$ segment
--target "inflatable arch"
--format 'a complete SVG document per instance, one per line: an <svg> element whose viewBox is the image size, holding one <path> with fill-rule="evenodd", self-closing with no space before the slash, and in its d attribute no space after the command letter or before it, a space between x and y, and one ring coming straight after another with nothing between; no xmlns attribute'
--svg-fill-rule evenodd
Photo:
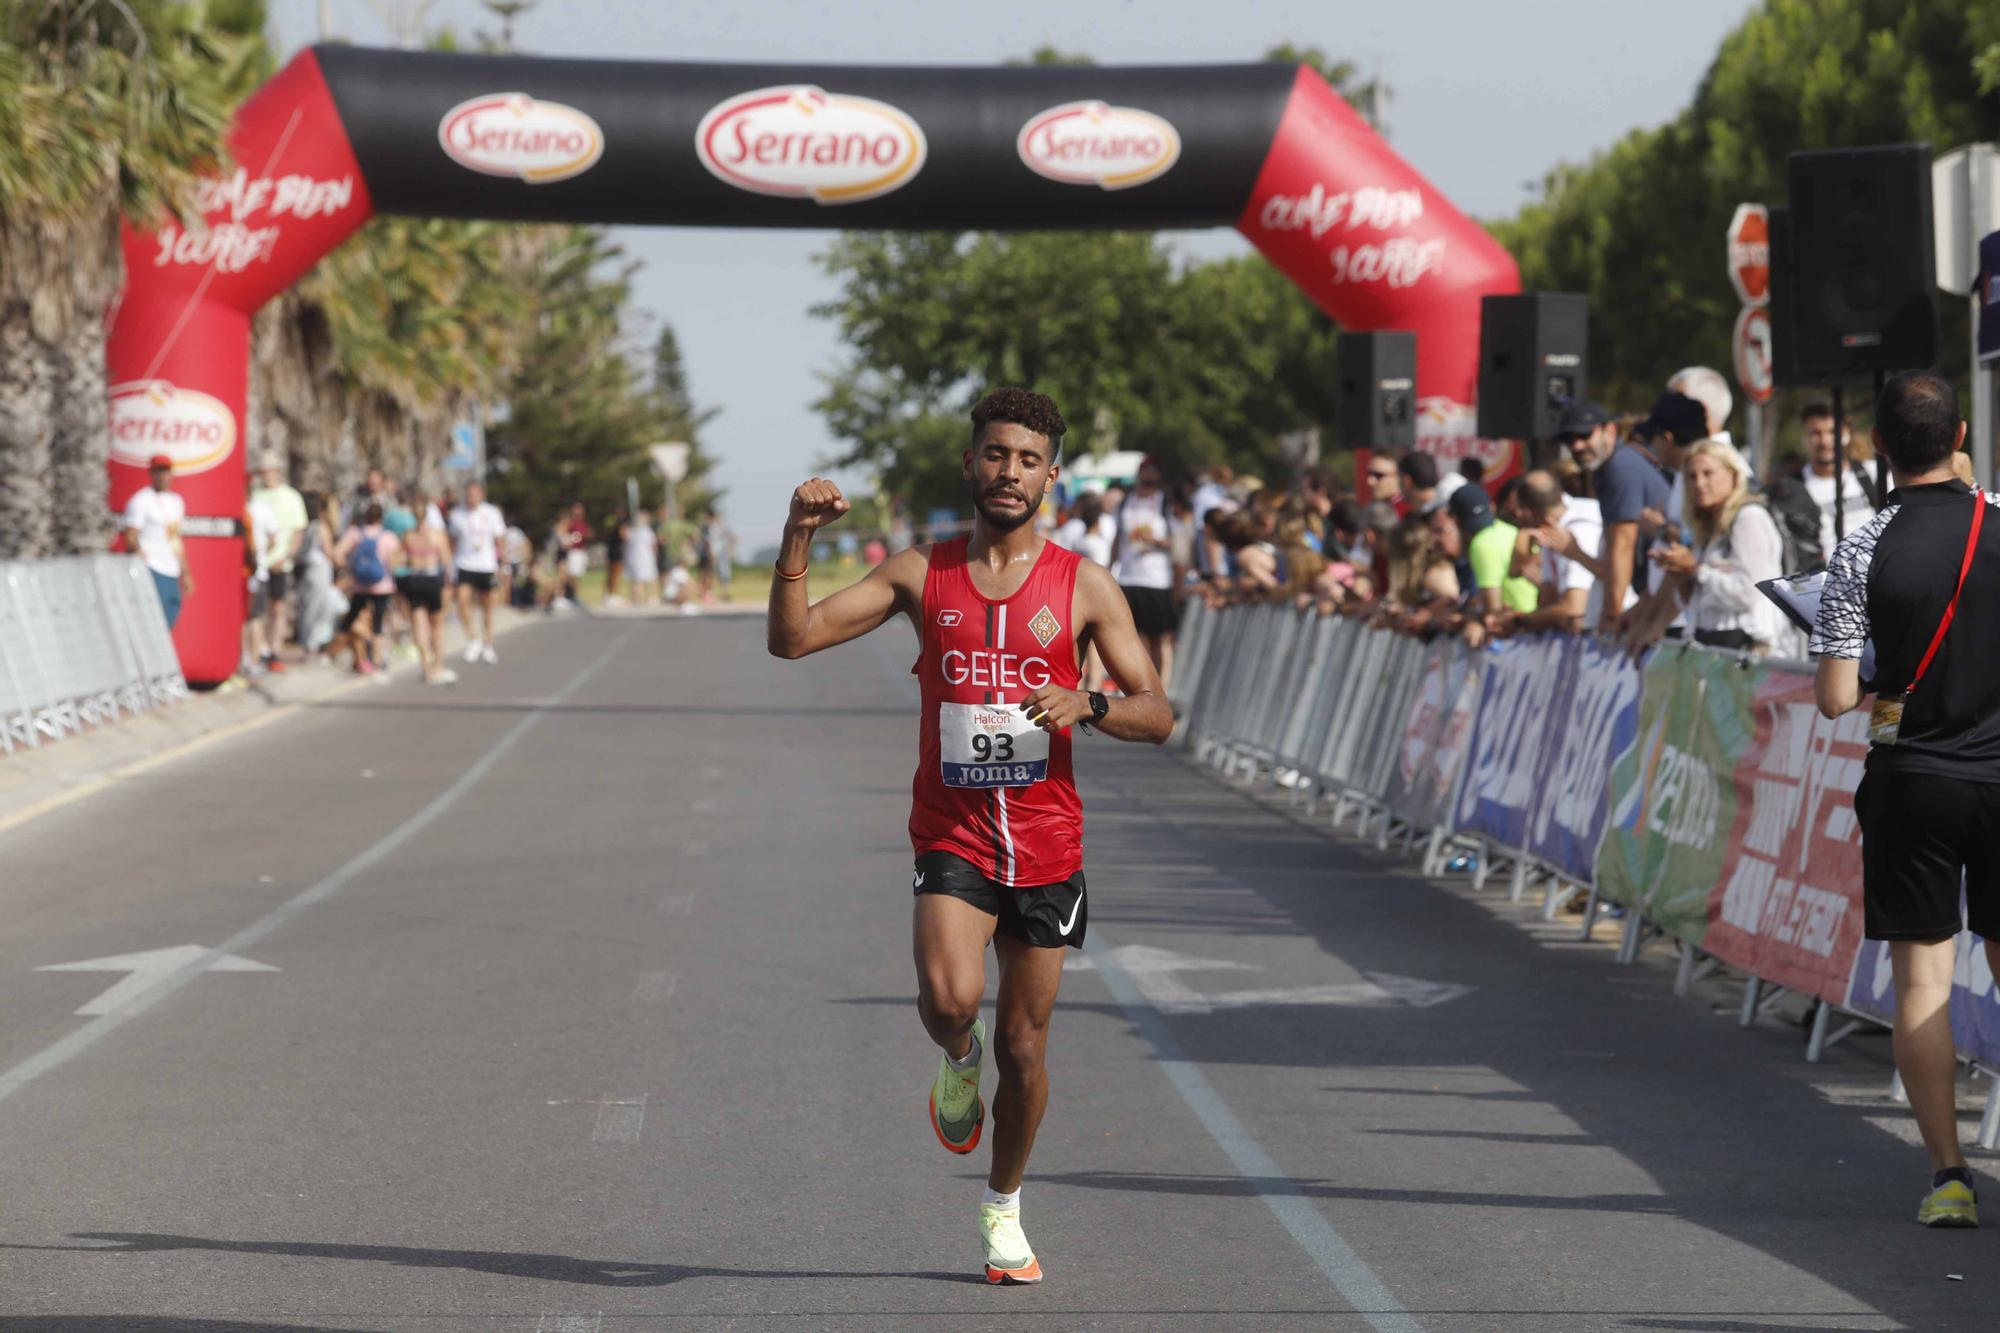
<svg viewBox="0 0 2000 1333"><path fill-rule="evenodd" d="M244 423L250 317L375 213L538 221L757 227L948 229L1188 228L1233 224L1343 327L1413 329L1419 336L1420 441L1445 456L1498 447L1472 438L1480 297L1519 289L1514 261L1400 157L1311 69L1275 64L1179 67L852 68L615 62L444 54L327 46L305 50L241 107L231 134L235 171L204 183L195 206L206 226L125 232L128 284L110 325L111 503L119 508L144 483L147 458L170 454L188 507L187 548L197 586L174 637L190 681L223 681L236 669L243 614L238 527L246 486Z"/></svg>

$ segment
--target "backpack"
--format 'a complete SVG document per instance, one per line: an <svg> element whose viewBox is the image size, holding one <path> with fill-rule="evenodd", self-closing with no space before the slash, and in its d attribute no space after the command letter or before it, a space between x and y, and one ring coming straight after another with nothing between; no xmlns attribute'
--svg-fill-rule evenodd
<svg viewBox="0 0 2000 1333"><path fill-rule="evenodd" d="M380 554L376 537L363 534L348 557L348 572L363 586L372 586L383 580L388 574Z"/></svg>
<svg viewBox="0 0 2000 1333"><path fill-rule="evenodd" d="M1822 510L1808 491L1801 476L1786 475L1773 480L1767 489L1764 498L1783 540L1783 573L1789 575L1816 569L1825 565L1825 554L1821 549Z"/></svg>

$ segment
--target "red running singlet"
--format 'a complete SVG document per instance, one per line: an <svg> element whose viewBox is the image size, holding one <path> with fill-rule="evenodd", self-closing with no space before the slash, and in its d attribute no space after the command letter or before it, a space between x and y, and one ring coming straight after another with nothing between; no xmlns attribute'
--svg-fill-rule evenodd
<svg viewBox="0 0 2000 1333"><path fill-rule="evenodd" d="M945 851L978 866L1002 886L1031 887L1064 881L1081 869L1082 808L1072 777L1070 733L1052 734L1028 723L1018 703L1044 684L1077 689L1080 677L1072 617L1079 556L1049 541L1020 589L1004 601L991 601L974 588L967 565L966 537L933 546L923 594L919 675L922 704L920 759L914 782L910 831L915 852Z"/></svg>

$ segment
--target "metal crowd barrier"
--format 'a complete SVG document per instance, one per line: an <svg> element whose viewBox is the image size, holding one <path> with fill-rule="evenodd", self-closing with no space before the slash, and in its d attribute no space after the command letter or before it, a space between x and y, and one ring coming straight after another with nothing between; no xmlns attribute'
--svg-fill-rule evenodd
<svg viewBox="0 0 2000 1333"><path fill-rule="evenodd" d="M103 554L36 561L0 561L0 754L37 746L80 730L173 702L187 693L156 588L144 564L135 558Z"/></svg>
<svg viewBox="0 0 2000 1333"><path fill-rule="evenodd" d="M1336 830L1355 814L1354 831L1386 848L1394 825L1400 825L1406 851L1420 851L1425 874L1436 875L1454 852L1468 853L1474 890L1483 889L1492 873L1507 875L1509 900L1518 902L1532 885L1543 889L1542 916L1551 921L1565 900L1588 894L1581 937L1590 938L1599 900L1595 872L1544 860L1527 836L1514 846L1459 821L1469 817L1459 789L1473 761L1460 749L1441 789L1427 789L1422 731L1432 725L1441 739L1447 715L1462 698L1483 699L1489 657L1445 640L1427 644L1350 619L1270 604L1214 610L1196 599L1183 611L1173 697L1181 725L1176 738L1194 757L1232 779L1285 787L1292 803L1330 801ZM1819 997L1805 1058L1814 1061L1857 1026L1884 1018ZM1961 1050L1961 1059L1994 1080L1977 1142L2000 1147L2000 1063L1989 1044ZM1648 938L1670 934L1641 907L1626 907L1618 960L1630 964ZM1810 664L1683 645L1666 651L1808 676ZM1740 1025L1748 1026L1780 988L1737 960L1731 963L1744 977ZM1724 961L1681 938L1676 994ZM1439 686L1435 715L1416 711L1427 676Z"/></svg>

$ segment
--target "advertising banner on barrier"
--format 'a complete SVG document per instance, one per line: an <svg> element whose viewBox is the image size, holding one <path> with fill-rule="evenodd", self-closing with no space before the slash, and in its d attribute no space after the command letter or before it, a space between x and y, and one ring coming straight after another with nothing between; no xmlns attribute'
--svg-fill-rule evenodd
<svg viewBox="0 0 2000 1333"><path fill-rule="evenodd" d="M1422 828L1434 827L1448 817L1470 736L1479 696L1480 657L1455 644L1436 644L1430 649L1397 754L1387 797L1394 816Z"/></svg>
<svg viewBox="0 0 2000 1333"><path fill-rule="evenodd" d="M1482 834L1497 845L1521 849L1527 842L1531 811L1550 749L1551 732L1562 725L1564 711L1555 707L1565 641L1543 638L1498 644L1489 651L1465 773L1454 822L1459 830Z"/></svg>
<svg viewBox="0 0 2000 1333"><path fill-rule="evenodd" d="M1969 932L1959 934L1950 1008L1954 1042L1958 1050L1992 1069L2000 1069L2000 986L1996 986L1984 941ZM1888 942L1863 941L1856 959L1851 984L1845 998L1845 1008L1891 1023L1896 1010Z"/></svg>
<svg viewBox="0 0 2000 1333"><path fill-rule="evenodd" d="M1737 800L1732 778L1737 760L1755 738L1751 701L1754 675L1738 661L1671 647L1655 652L1645 669L1635 743L1617 759L1612 771L1608 826L1596 858L1596 885L1602 898L1639 910L1672 935L1702 947L1708 921L1708 898L1721 879L1729 833L1735 822Z"/></svg>
<svg viewBox="0 0 2000 1333"><path fill-rule="evenodd" d="M1867 713L1857 710L1832 721L1822 717L1814 702L1812 678L1802 673L1756 667L1753 703L1756 738L1737 760L1732 779L1736 810L1702 948L1759 978L1839 1004L1846 997L1853 961L1862 943L1861 847L1852 801L1867 752Z"/></svg>
<svg viewBox="0 0 2000 1333"><path fill-rule="evenodd" d="M1530 825L1528 851L1573 881L1590 882L1608 814L1607 786L1615 757L1630 747L1638 727L1642 671L1627 653L1594 640L1577 640L1566 650L1556 696L1563 704L1557 710L1567 721L1549 740L1550 758Z"/></svg>

